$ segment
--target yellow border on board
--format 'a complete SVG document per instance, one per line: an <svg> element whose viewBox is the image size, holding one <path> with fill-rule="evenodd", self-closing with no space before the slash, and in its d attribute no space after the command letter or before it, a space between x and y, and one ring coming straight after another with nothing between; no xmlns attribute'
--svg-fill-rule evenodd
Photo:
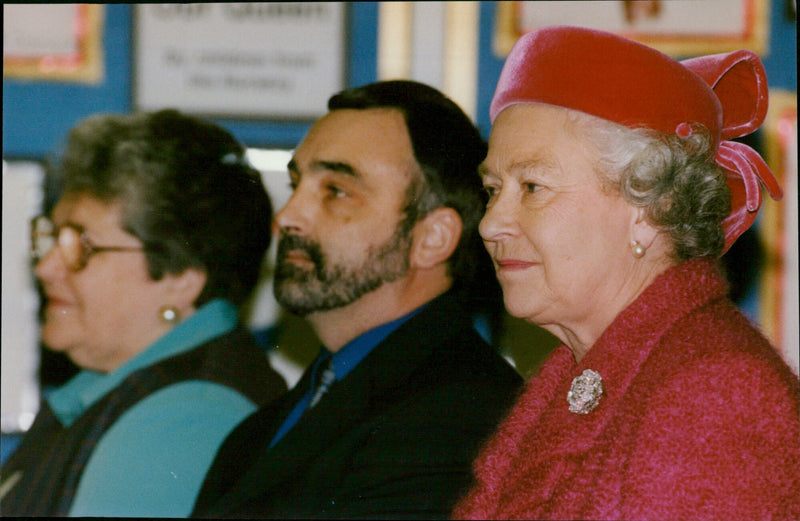
<svg viewBox="0 0 800 521"><path fill-rule="evenodd" d="M770 0L746 0L751 8L749 29L747 37L716 36L698 37L651 35L633 32L624 34L624 36L655 48L671 56L693 56L728 52L739 49L749 49L763 56L768 52L768 24ZM522 2L510 1L497 2L496 10L495 31L493 42L493 50L497 56L503 58L507 56L515 42L522 34L518 29L519 7ZM591 8L593 3L583 1L575 3L583 10ZM564 25L569 25L570 20L563 20ZM545 6L547 2L540 2L541 7ZM606 8L598 4L593 7Z"/></svg>
<svg viewBox="0 0 800 521"><path fill-rule="evenodd" d="M787 224L785 221L786 201L775 201L765 194L762 205L759 226L759 233L763 241L765 250L765 266L761 276L759 296L759 321L763 332L777 348L783 351L790 349L797 349L797 345L792 346L788 345L788 339L783 338L784 320L797 320L797 317L787 315L782 307L785 291L789 291L793 285L797 288L797 274L786 273L786 256L793 253L787 251L787 246L792 238L786 235ZM762 129L764 133L764 152L765 160L783 189L785 199L788 176L797 177L797 170L790 171L791 165L785 165L785 151L778 126L787 118L794 118L796 126L797 108L797 97L795 92L775 89L770 91L768 113Z"/></svg>
<svg viewBox="0 0 800 521"><path fill-rule="evenodd" d="M76 65L67 64L58 59L47 56L20 60L3 58L3 78L11 78L31 80L45 80L86 83L94 84L102 81L104 74L102 43L105 7L98 4L77 4L80 8L77 15L85 17L84 21L86 28L85 33L79 36L79 45L80 63ZM74 19L68 23L77 23Z"/></svg>

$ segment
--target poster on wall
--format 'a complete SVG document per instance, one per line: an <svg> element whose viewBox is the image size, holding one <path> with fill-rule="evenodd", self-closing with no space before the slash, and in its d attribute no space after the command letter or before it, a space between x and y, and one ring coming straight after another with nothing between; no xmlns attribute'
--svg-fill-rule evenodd
<svg viewBox="0 0 800 521"><path fill-rule="evenodd" d="M100 82L103 76L102 33L104 6L96 4L3 4L3 78L82 82L91 84Z"/></svg>
<svg viewBox="0 0 800 521"><path fill-rule="evenodd" d="M759 322L763 331L797 374L800 369L798 346L800 342L800 266L798 236L797 96L795 92L771 90L768 114L763 129L766 139L766 159L783 190L784 198L779 201L764 197L758 228L764 242L765 254L765 269L762 275L759 303Z"/></svg>
<svg viewBox="0 0 800 521"><path fill-rule="evenodd" d="M345 5L339 2L271 2L260 3L141 4L135 7L134 29L135 51L134 105L143 111L171 107L197 114L266 119L314 119L325 113L329 96L344 87L345 55Z"/></svg>
<svg viewBox="0 0 800 521"><path fill-rule="evenodd" d="M638 0L634 1L616 0L603 0L588 2L564 1L532 1L498 2L494 49L499 56L506 56L515 42L522 34L538 28L553 25L574 25L612 32L648 45L672 56L689 56L727 52L742 48L749 49L762 55L767 52L768 0Z"/></svg>

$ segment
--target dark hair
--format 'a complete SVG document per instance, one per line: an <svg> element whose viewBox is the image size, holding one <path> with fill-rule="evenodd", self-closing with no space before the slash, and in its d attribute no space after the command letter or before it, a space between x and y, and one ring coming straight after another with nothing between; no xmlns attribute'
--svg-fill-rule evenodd
<svg viewBox="0 0 800 521"><path fill-rule="evenodd" d="M214 124L169 109L156 112L125 115L96 115L85 119L70 131L60 163L56 168L62 194L86 194L106 202L119 201L122 205L122 228L141 240L146 250L149 274L156 281L168 273L178 275L190 267L206 272L207 282L194 305L199 306L215 298L225 298L238 305L248 297L257 281L263 259L271 238L272 206L258 172L246 162L244 149L229 132Z"/></svg>
<svg viewBox="0 0 800 521"><path fill-rule="evenodd" d="M485 209L486 199L477 169L487 154L487 145L466 114L452 101L432 87L412 81L395 80L374 83L342 91L329 99L328 110L348 109L394 108L403 114L415 157L424 178L411 183L406 202L404 228L409 230L430 211L440 207L451 207L458 213L463 223L463 230L459 245L449 260L450 273L456 288L476 287L484 297L500 294L491 263L478 232L478 226Z"/></svg>

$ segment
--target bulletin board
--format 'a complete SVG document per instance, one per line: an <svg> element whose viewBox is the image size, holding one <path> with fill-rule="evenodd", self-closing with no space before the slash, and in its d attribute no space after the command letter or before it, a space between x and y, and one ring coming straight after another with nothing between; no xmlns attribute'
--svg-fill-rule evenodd
<svg viewBox="0 0 800 521"><path fill-rule="evenodd" d="M3 48L3 74L5 78L78 82L92 84L99 83L103 77L102 34L103 30L104 6L97 4L3 4L4 43Z"/></svg>
<svg viewBox="0 0 800 521"><path fill-rule="evenodd" d="M727 52L744 48L762 55L767 53L769 0L653 0L619 1L604 0L600 1L531 1L497 2L497 23L493 45L495 53L502 57L506 56L517 39L527 32L542 27L554 25L573 25L613 32L655 48L671 56L687 56Z"/></svg>
<svg viewBox="0 0 800 521"><path fill-rule="evenodd" d="M798 218L797 101L796 92L772 90L767 118L762 128L765 134L765 158L783 190L784 196L779 202L765 196L758 228L765 245L766 267L761 280L759 302L759 322L765 334L781 352L797 375L798 369L798 350L800 346L800 334L798 322L800 318L800 304L798 269Z"/></svg>
<svg viewBox="0 0 800 521"><path fill-rule="evenodd" d="M258 3L142 4L136 6L134 20L134 106L142 111L170 107L196 114L227 117L267 119L315 119L325 113L328 96L343 89L346 75L345 42L346 6L341 2L272 2Z"/></svg>

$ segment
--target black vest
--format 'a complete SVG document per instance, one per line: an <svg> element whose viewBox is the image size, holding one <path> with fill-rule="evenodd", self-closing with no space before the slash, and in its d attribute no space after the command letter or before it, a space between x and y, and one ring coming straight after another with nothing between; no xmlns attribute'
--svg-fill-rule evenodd
<svg viewBox="0 0 800 521"><path fill-rule="evenodd" d="M17 449L2 468L2 489L11 488L0 501L0 510L3 516L64 516L68 514L83 471L97 443L120 416L140 401L162 388L182 381L197 380L216 382L235 389L260 406L281 395L287 389L284 380L269 364L265 352L259 348L248 331L241 327L187 352L161 361L131 374L115 388L85 411L70 427L64 428L45 400L32 426Z"/></svg>

